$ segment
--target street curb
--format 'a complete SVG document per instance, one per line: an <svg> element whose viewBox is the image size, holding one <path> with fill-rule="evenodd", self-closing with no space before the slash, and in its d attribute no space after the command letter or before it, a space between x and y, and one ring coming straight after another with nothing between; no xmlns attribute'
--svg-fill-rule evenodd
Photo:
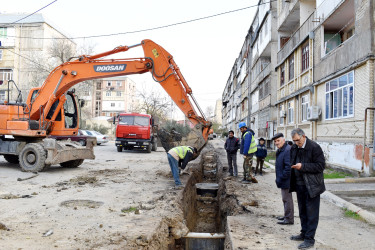
<svg viewBox="0 0 375 250"><path fill-rule="evenodd" d="M370 183L375 182L375 177L362 177L360 178L348 178L330 179L325 179L325 183L328 184L332 184L349 183Z"/></svg>
<svg viewBox="0 0 375 250"><path fill-rule="evenodd" d="M326 200L341 208L345 208L352 211L356 213L361 217L367 222L370 224L375 225L375 216L374 214L355 205L335 195L328 191L326 191L320 196Z"/></svg>
<svg viewBox="0 0 375 250"><path fill-rule="evenodd" d="M330 202L339 207L348 209L356 213L368 223L374 225L375 225L375 214L374 214L355 205L343 199L328 191L326 191L320 196L324 199ZM356 183L375 182L375 177L366 177L362 178L351 178L337 179L330 181L324 180L325 184L344 183ZM265 161L264 164L268 165L270 168L275 169L275 166Z"/></svg>

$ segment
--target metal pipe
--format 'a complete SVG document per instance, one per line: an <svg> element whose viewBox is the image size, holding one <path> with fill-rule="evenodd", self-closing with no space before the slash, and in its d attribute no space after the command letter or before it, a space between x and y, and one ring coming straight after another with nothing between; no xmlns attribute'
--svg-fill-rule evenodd
<svg viewBox="0 0 375 250"><path fill-rule="evenodd" d="M61 76L57 84L53 93L55 95L62 81L65 76L66 74L67 76L67 72L65 71L63 71Z"/></svg>
<svg viewBox="0 0 375 250"><path fill-rule="evenodd" d="M225 238L225 234L221 233L202 233L194 232L190 232L183 238L198 238L205 239L203 238L210 239L221 239Z"/></svg>
<svg viewBox="0 0 375 250"><path fill-rule="evenodd" d="M193 101L201 114L205 121L206 120L207 122L207 119L205 115L198 104L192 93L190 95Z"/></svg>
<svg viewBox="0 0 375 250"><path fill-rule="evenodd" d="M365 154L366 140L367 121L367 111L370 110L375 110L375 107L367 107L365 110L364 128L364 135L363 142L362 159L362 164L361 171L358 172L363 173L364 171L364 158Z"/></svg>
<svg viewBox="0 0 375 250"><path fill-rule="evenodd" d="M129 50L131 48L137 47L142 45L142 43L138 43L140 44L136 44L134 45L128 46Z"/></svg>

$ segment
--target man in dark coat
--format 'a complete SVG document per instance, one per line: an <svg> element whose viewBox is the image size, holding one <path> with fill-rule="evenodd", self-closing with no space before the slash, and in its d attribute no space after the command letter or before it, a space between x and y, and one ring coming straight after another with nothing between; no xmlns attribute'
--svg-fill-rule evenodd
<svg viewBox="0 0 375 250"><path fill-rule="evenodd" d="M225 149L227 153L227 157L229 169L230 176L234 176L236 177L238 176L237 159L237 152L240 147L240 142L238 138L234 137L234 131L232 130L231 129L228 133L228 138L225 143L224 146Z"/></svg>
<svg viewBox="0 0 375 250"><path fill-rule="evenodd" d="M290 185L290 174L291 170L290 157L290 146L286 142L283 133L276 133L272 139L274 143L278 149L276 153L276 183L277 187L281 189L282 200L284 207L284 216L276 218L279 220L278 224L285 225L290 225L294 224L294 207L292 195L289 191Z"/></svg>
<svg viewBox="0 0 375 250"><path fill-rule="evenodd" d="M315 142L307 138L303 130L298 128L291 131L291 136L295 144L291 147L291 161L292 167L290 189L291 192L296 191L298 203L300 220L301 222L301 231L299 235L292 236L290 240L305 241L298 246L299 249L304 249L312 247L316 241L314 239L319 219L320 196L325 190L324 179L323 172L325 168L325 160L323 152L320 146Z"/></svg>

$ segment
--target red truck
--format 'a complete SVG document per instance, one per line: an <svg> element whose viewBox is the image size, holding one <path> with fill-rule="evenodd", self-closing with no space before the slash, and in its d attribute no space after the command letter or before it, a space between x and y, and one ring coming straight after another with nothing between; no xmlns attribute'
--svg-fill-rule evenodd
<svg viewBox="0 0 375 250"><path fill-rule="evenodd" d="M117 123L116 130L116 139L115 143L118 152L122 152L123 149L127 150L131 150L137 148L146 149L149 154L152 151L156 151L157 147L157 138L156 129L154 124L154 120L151 116L147 114L133 113L122 113L114 118L114 123Z"/></svg>

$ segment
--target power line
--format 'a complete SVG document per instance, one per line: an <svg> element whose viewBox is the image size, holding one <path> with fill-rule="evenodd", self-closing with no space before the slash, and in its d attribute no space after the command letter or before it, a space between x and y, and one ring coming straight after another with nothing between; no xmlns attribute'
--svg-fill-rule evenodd
<svg viewBox="0 0 375 250"><path fill-rule="evenodd" d="M270 1L253 5L246 7L228 11L223 12L203 17L192 19L185 21L169 24L155 27L138 30L132 31L123 32L107 34L98 35L84 36L77 37L63 38L44 38L26 37L8 36L11 37L19 38L38 39L43 39L41 40L50 39L54 40L57 39L83 39L94 38L105 37L123 35L130 34L139 33L147 31L151 31L161 29L167 28L175 26L189 23L199 21L216 17L244 10L262 5L277 1L278 0L270 0ZM53 2L58 1L56 0ZM32 15L31 13L29 16ZM50 3L51 4L54 2Z"/></svg>
<svg viewBox="0 0 375 250"><path fill-rule="evenodd" d="M31 16L40 11L49 6L59 0L54 0L54 1L45 6L30 14L18 20L11 23L12 24L14 24L22 20L27 18L27 17Z"/></svg>

